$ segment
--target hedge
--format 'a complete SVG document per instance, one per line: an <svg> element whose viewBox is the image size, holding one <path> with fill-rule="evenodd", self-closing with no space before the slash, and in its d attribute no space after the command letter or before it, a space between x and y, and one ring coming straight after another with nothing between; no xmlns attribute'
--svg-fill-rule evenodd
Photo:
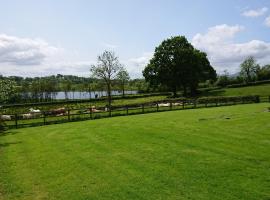
<svg viewBox="0 0 270 200"><path fill-rule="evenodd" d="M236 88L243 87L252 86L265 84L269 84L270 82L270 80L265 80L261 81L257 81L248 83L234 84L228 85L225 87L230 88Z"/></svg>

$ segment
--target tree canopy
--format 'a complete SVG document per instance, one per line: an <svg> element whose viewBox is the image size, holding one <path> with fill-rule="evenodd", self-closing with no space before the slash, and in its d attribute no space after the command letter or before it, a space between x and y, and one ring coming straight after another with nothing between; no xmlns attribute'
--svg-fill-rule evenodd
<svg viewBox="0 0 270 200"><path fill-rule="evenodd" d="M251 56L250 56L241 63L240 68L240 74L247 83L255 80L259 72L260 68L260 67L256 62L255 58Z"/></svg>
<svg viewBox="0 0 270 200"><path fill-rule="evenodd" d="M117 75L117 79L119 83L120 87L122 91L122 96L126 95L125 94L125 86L130 79L130 77L128 71L123 67L122 67Z"/></svg>
<svg viewBox="0 0 270 200"><path fill-rule="evenodd" d="M176 36L163 41L155 50L154 55L149 64L145 68L143 72L143 76L145 77L146 81L150 83L150 85L165 85L176 95L177 90L183 89L185 95L187 95L188 90L191 94L195 94L199 82L202 81L216 79L216 73L212 66L211 66L206 54L194 48L187 40L184 36Z"/></svg>
<svg viewBox="0 0 270 200"><path fill-rule="evenodd" d="M111 106L111 96L112 80L116 79L118 74L122 69L122 65L120 63L118 58L113 51L104 51L97 59L97 65L92 65L90 69L91 72L93 77L100 78L104 80L106 84L107 89L109 109Z"/></svg>
<svg viewBox="0 0 270 200"><path fill-rule="evenodd" d="M8 80L0 80L0 103L6 103L12 100L16 95L16 83L14 81Z"/></svg>

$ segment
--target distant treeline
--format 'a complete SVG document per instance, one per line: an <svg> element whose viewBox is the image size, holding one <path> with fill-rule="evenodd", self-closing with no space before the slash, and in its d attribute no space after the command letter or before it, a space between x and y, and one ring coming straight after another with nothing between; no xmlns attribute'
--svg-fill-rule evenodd
<svg viewBox="0 0 270 200"><path fill-rule="evenodd" d="M33 102L44 102L54 100L56 96L57 92L64 92L67 100L68 98L68 92L87 92L102 91L106 91L103 80L93 78L81 77L76 76L72 75L64 75L58 74L54 75L42 77L30 77L10 76L6 77L0 75L0 80L2 84L6 88L2 88L3 92L0 91L1 95L1 102L8 103ZM149 89L144 79L133 79L127 81L125 85L125 90L135 90L142 93L148 91ZM114 80L112 86L112 90L122 90L121 85L118 80Z"/></svg>

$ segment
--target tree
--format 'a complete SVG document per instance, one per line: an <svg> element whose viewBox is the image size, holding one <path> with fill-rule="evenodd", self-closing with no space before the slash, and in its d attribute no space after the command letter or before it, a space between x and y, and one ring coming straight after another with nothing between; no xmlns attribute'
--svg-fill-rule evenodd
<svg viewBox="0 0 270 200"><path fill-rule="evenodd" d="M270 65L266 65L264 66L259 70L258 77L259 80L270 80Z"/></svg>
<svg viewBox="0 0 270 200"><path fill-rule="evenodd" d="M228 85L230 81L229 78L230 80L229 74L227 70L224 70L223 74L218 76L218 78L215 84L218 86L224 87Z"/></svg>
<svg viewBox="0 0 270 200"><path fill-rule="evenodd" d="M257 61L253 58L255 57L250 56L243 61L240 66L240 74L247 83L251 82L252 81L257 78L257 77L260 67L256 62Z"/></svg>
<svg viewBox="0 0 270 200"><path fill-rule="evenodd" d="M109 110L111 110L111 100L112 102L111 96L112 80L114 80L117 76L121 69L121 65L117 57L114 52L110 51L104 51L97 59L97 64L91 66L90 71L91 72L93 77L99 78L103 79L106 85L108 101Z"/></svg>
<svg viewBox="0 0 270 200"><path fill-rule="evenodd" d="M15 82L11 80L6 79L2 79L1 81L0 79L0 103L7 103L11 101L15 96L16 98L16 82Z"/></svg>
<svg viewBox="0 0 270 200"><path fill-rule="evenodd" d="M72 84L70 80L64 80L62 84L62 88L64 91L66 101L69 97L68 94L71 90L72 88Z"/></svg>
<svg viewBox="0 0 270 200"><path fill-rule="evenodd" d="M216 79L216 74L215 70L211 66L206 54L194 48L187 40L184 36L177 36L163 41L155 50L154 56L144 70L143 74L146 80L151 86L155 85L158 86L159 84L164 85L171 89L175 96L178 89L182 88L186 97L187 94L187 90L190 90L191 94L195 93L198 86L199 81L204 81L210 79Z"/></svg>
<svg viewBox="0 0 270 200"><path fill-rule="evenodd" d="M122 91L122 95L124 98L125 92L125 86L129 80L130 78L129 74L125 68L123 67L122 67L117 75L117 78L120 84L120 87Z"/></svg>
<svg viewBox="0 0 270 200"><path fill-rule="evenodd" d="M17 92L16 86L16 82L12 80L5 79L1 79L0 82L0 103L8 103L12 101L16 96L16 90ZM5 123L1 116L0 117L0 132L1 132L5 130Z"/></svg>

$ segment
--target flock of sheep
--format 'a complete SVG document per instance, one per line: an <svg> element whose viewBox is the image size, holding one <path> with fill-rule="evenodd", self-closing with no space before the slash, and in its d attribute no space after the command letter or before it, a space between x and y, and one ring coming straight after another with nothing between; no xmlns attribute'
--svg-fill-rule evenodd
<svg viewBox="0 0 270 200"><path fill-rule="evenodd" d="M26 113L19 115L18 116L19 119L31 119L38 118L43 114L56 116L59 115L64 115L66 113L66 109L64 108L60 108L49 111L43 112L41 110L37 109L30 108L28 113ZM0 115L0 119L4 121L10 121L14 119L15 117L15 115Z"/></svg>
<svg viewBox="0 0 270 200"><path fill-rule="evenodd" d="M42 112L41 110L37 109L30 108L28 113L25 113L17 116L17 119L33 119L41 117L42 115L51 116L63 116L67 114L67 109L65 108L59 108L48 111ZM181 106L184 104L181 102L177 102L173 103L157 103L158 107L164 107L177 106ZM9 121L14 120L15 116L16 115L0 115L0 119L4 121ZM95 112L93 113L108 111L108 108L106 107L102 110L98 109L94 106L90 107L92 108L87 109L87 112Z"/></svg>

